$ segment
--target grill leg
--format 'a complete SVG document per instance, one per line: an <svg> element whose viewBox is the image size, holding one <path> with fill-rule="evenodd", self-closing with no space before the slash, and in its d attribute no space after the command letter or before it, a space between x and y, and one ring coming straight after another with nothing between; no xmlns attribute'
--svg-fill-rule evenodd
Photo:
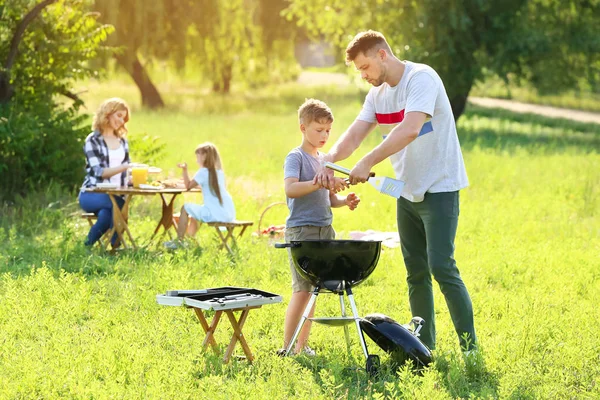
<svg viewBox="0 0 600 400"><path fill-rule="evenodd" d="M302 328L308 317L313 306L316 301L317 296L319 292L319 287L317 286L314 290L311 296L302 316L295 330L292 338L287 346L285 356L289 355Z"/></svg>
<svg viewBox="0 0 600 400"><path fill-rule="evenodd" d="M344 301L344 294L340 292L339 296L341 312L341 317L346 317L346 313ZM350 342L349 329L347 325L343 326L347 346L347 350L350 355Z"/></svg>
<svg viewBox="0 0 600 400"><path fill-rule="evenodd" d="M363 333L360 327L360 321L359 323L360 317L359 319L357 308L353 296L352 291L350 286L347 286L346 289L347 296L348 296L352 311L355 321L358 333L359 339L365 358L369 358L369 355Z"/></svg>

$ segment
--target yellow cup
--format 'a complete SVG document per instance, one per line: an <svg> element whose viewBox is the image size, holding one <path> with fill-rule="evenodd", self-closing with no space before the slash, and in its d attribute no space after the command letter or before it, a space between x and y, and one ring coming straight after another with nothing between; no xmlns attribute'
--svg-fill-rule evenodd
<svg viewBox="0 0 600 400"><path fill-rule="evenodd" d="M131 169L132 176L133 187L139 188L140 183L141 184L146 184L148 179L148 167L138 166L134 167Z"/></svg>

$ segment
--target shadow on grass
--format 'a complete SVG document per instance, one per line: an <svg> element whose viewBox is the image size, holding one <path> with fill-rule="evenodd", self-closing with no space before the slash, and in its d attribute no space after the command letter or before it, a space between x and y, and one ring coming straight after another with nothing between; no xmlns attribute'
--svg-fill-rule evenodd
<svg viewBox="0 0 600 400"><path fill-rule="evenodd" d="M80 274L88 278L101 277L112 275L130 275L144 268L161 263L165 265L174 262L188 261L193 262L202 256L204 250L199 245L185 251L173 252L155 248L148 249L142 248L135 250L119 250L115 252L105 251L97 245L90 248L83 244L83 238L66 235L59 241L46 242L42 239L26 236L22 236L0 246L0 274L7 273L15 277L30 274L32 270L44 265L57 277L63 272ZM45 236L49 232L40 232Z"/></svg>
<svg viewBox="0 0 600 400"><path fill-rule="evenodd" d="M591 123L585 123L562 119L557 119L531 114L521 114L505 110L484 108L470 105L466 113L458 121L458 132L462 150L468 150L477 147L501 151L521 149L534 153L551 154L574 150L584 153L600 152L600 125ZM518 127L512 124L520 124L520 133L514 130Z"/></svg>
<svg viewBox="0 0 600 400"><path fill-rule="evenodd" d="M441 378L441 381L449 394L454 398L469 398L473 393L484 398L497 398L499 394L498 391L500 384L497 375L489 371L486 366L483 352L480 351L464 357L455 353L437 354L434 360L434 367L438 372Z"/></svg>

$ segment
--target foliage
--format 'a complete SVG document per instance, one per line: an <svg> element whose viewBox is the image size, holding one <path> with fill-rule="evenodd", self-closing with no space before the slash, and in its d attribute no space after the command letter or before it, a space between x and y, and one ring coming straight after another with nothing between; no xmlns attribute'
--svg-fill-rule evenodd
<svg viewBox="0 0 600 400"><path fill-rule="evenodd" d="M176 67L182 68L185 63L186 54L186 34L189 24L186 17L186 5L184 1L161 0L148 2L143 0L101 0L95 2L94 8L99 12L102 21L112 24L115 28L115 34L111 36L110 43L115 49L114 56L122 68L128 72L139 88L143 105L152 108L160 108L164 106L164 102L158 90L153 83L148 70L155 60L171 60Z"/></svg>
<svg viewBox="0 0 600 400"><path fill-rule="evenodd" d="M297 19L299 25L306 28L313 36L324 35L343 50L354 34L367 29L382 30L396 54L400 57L431 65L442 77L451 101L456 119L463 112L469 92L475 81L481 78L482 67L487 67L502 76L512 72L532 81L536 87L560 90L572 87L577 79L586 76L591 83L598 82L600 42L595 32L600 21L598 0L587 1L513 0L491 2L474 0L426 0L417 2L406 0L331 1L327 0L293 0L286 12L288 17Z"/></svg>
<svg viewBox="0 0 600 400"><path fill-rule="evenodd" d="M143 134L136 133L127 135L130 146L130 151L133 162L137 160L149 165L156 165L164 158L165 154L166 146L164 142L162 142L158 136L151 136L147 133Z"/></svg>
<svg viewBox="0 0 600 400"><path fill-rule="evenodd" d="M111 44L120 49L115 55L118 61L133 78L140 89L144 106L157 107L164 105L158 90L151 81L149 72L157 62L163 62L181 71L190 63L201 72L193 77L208 83L215 92L228 93L234 81L244 86L254 87L269 82L282 82L298 75L299 69L295 61L293 43L295 27L280 16L280 11L288 4L283 0L234 0L225 2L214 0L163 0L151 2L140 0L105 0L96 2L96 9L102 14L102 20L114 24L117 33L111 37Z"/></svg>
<svg viewBox="0 0 600 400"><path fill-rule="evenodd" d="M533 85L542 95L555 94L571 89L579 90L588 88L596 92L600 92L600 38L597 33L600 22L600 0L573 0L563 1L539 0L530 0L520 9L514 24L510 26L505 40L493 42L491 57L487 63L490 69L506 80L510 73L516 74L521 81Z"/></svg>
<svg viewBox="0 0 600 400"><path fill-rule="evenodd" d="M285 3L280 0L234 0L226 2L209 0L202 2L193 1L189 10L190 21L193 27L190 37L190 47L205 75L212 83L212 87L215 92L229 93L233 79L254 87L261 84L283 82L298 73L298 67L294 59L293 46L293 37L294 31L279 14Z"/></svg>
<svg viewBox="0 0 600 400"><path fill-rule="evenodd" d="M60 1L47 7L27 28L18 48L19 52L12 68L8 72L14 93L9 102L0 106L0 199L10 199L38 186L54 181L70 186L81 181L83 170L81 145L90 128L82 126L85 118L77 113L83 103L69 92L74 82L83 78L97 76L99 72L89 66L88 61L96 57L111 30L109 26L100 25L89 11L89 1L75 1ZM17 25L35 2L27 0L0 1L0 60L5 60ZM62 94L74 97L75 101L68 105L61 104Z"/></svg>
<svg viewBox="0 0 600 400"><path fill-rule="evenodd" d="M598 254L600 246L600 189L598 185L600 127L492 110L468 109L458 126L465 136L461 139L471 186L461 192L461 218L456 246L456 260L473 299L477 331L483 348L482 356L462 358L442 294L436 289L438 344L435 365L418 376L407 367L394 371L388 357L369 340L369 350L382 356L382 374L370 379L361 369L364 358L351 326L351 354L347 352L342 329L314 325L310 340L318 355L314 359L301 356L282 359L274 354L281 345L285 310L290 294L287 252L270 247L266 241L244 235L235 258L218 249L213 230L199 229L200 246L171 253L155 248L109 256L95 249L89 253L81 243L88 229L75 207L62 202L57 209L50 194L36 203L26 204L18 224L0 224L0 366L0 398L129 398L299 399L596 398L600 397L597 332L600 328ZM285 92L286 108L255 109L233 114L138 112L130 123L130 131L158 134L167 144L168 153L160 166L167 170L183 157L192 162L194 144L208 139L217 143L225 164L228 185L240 218L256 220L266 205L282 198L282 162L287 151L301 142L294 111L306 95L327 99L336 116L331 142L353 121L362 100L355 94L298 86ZM158 306L154 295L173 289L197 289L224 285L255 287L281 294L284 302L251 311L243 331L257 360L251 365L240 359L225 365L211 351L201 352L202 330L190 309ZM380 311L403 323L410 319L404 270L399 249L384 248L377 268L371 277L353 291L360 316ZM372 229L390 232L395 229L395 203L365 185L354 188L362 200L358 210L334 209L334 227L343 238L350 231ZM161 211L160 199L151 197L132 201L129 217L132 233L141 239L150 237ZM317 315L338 315L339 303L335 296L322 295L317 304ZM223 352L232 334L227 319L221 321L215 334ZM381 140L373 133L355 157L345 162L349 166ZM376 168L379 175L392 173L390 163L382 163ZM277 103L280 91L270 97L261 97L258 103ZM586 316L585 323L577 324L564 316ZM271 211L284 221L286 214L275 208ZM188 194L184 201L202 201ZM1 222L9 209L0 209Z"/></svg>

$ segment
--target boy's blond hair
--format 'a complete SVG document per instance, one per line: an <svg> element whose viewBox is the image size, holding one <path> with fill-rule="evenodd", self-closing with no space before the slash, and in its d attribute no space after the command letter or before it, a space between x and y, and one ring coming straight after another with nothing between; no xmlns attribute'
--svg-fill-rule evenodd
<svg viewBox="0 0 600 400"><path fill-rule="evenodd" d="M298 111L298 115L299 123L302 124L307 125L314 121L321 123L326 123L333 122L334 120L333 114L330 108L322 101L315 99L306 99L304 103L299 107Z"/></svg>

